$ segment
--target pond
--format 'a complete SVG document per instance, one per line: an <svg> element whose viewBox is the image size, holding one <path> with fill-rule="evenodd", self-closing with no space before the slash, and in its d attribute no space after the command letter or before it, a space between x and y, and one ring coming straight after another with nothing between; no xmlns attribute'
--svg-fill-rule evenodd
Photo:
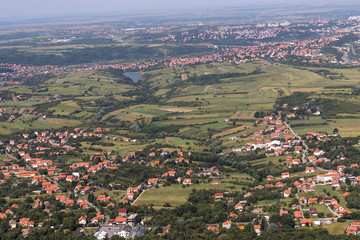
<svg viewBox="0 0 360 240"><path fill-rule="evenodd" d="M135 83L141 80L139 72L130 72L128 73L124 73L124 75L132 79Z"/></svg>

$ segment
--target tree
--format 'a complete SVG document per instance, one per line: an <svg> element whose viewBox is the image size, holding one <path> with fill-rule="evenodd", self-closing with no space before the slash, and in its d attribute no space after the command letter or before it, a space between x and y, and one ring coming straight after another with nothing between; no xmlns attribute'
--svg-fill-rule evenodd
<svg viewBox="0 0 360 240"><path fill-rule="evenodd" d="M90 202L94 202L95 198L93 194L94 193L89 193L88 200Z"/></svg>
<svg viewBox="0 0 360 240"><path fill-rule="evenodd" d="M266 230L267 231L276 231L274 232L278 231L278 227L277 224L273 223L271 223Z"/></svg>
<svg viewBox="0 0 360 240"><path fill-rule="evenodd" d="M350 178L346 178L345 181L345 182L347 185L351 185L351 179Z"/></svg>
<svg viewBox="0 0 360 240"><path fill-rule="evenodd" d="M109 239L114 240L124 240L126 239L118 235L114 235Z"/></svg>
<svg viewBox="0 0 360 240"><path fill-rule="evenodd" d="M72 231L76 229L75 220L73 217L67 217L63 219L63 222L64 228L68 229Z"/></svg>
<svg viewBox="0 0 360 240"><path fill-rule="evenodd" d="M163 206L164 207L171 207L170 203L166 202Z"/></svg>

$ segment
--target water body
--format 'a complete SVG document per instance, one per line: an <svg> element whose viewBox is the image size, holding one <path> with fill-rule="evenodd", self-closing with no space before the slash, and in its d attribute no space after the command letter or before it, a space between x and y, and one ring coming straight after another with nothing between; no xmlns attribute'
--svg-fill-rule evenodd
<svg viewBox="0 0 360 240"><path fill-rule="evenodd" d="M131 72L129 73L124 73L124 75L132 79L135 83L141 80L139 72Z"/></svg>

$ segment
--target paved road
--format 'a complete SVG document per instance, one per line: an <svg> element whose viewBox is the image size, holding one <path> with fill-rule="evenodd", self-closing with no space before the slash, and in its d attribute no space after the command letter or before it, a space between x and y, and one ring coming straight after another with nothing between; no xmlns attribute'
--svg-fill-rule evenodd
<svg viewBox="0 0 360 240"><path fill-rule="evenodd" d="M14 160L19 161L19 159L18 159L12 155L7 152L6 151L6 155L10 158Z"/></svg>
<svg viewBox="0 0 360 240"><path fill-rule="evenodd" d="M304 218L304 216L302 206L299 202L300 209L301 215L302 213L302 218ZM296 195L296 197L299 201L299 197L297 192Z"/></svg>
<svg viewBox="0 0 360 240"><path fill-rule="evenodd" d="M331 208L330 205L327 205L327 206L329 210L334 216L337 215Z"/></svg>
<svg viewBox="0 0 360 240"><path fill-rule="evenodd" d="M307 157L308 147L306 143L302 140L300 135L296 134L289 124L286 122L284 122L285 125L291 132L302 144L305 148L302 152L302 162L305 163L307 162L306 157Z"/></svg>
<svg viewBox="0 0 360 240"><path fill-rule="evenodd" d="M134 203L139 199L144 192L148 191L148 189L143 191L140 193L140 195L132 202Z"/></svg>
<svg viewBox="0 0 360 240"><path fill-rule="evenodd" d="M315 220L319 220L323 222L324 221L331 221L329 222L334 221L336 222L337 220L337 218L319 218L317 219L312 219Z"/></svg>

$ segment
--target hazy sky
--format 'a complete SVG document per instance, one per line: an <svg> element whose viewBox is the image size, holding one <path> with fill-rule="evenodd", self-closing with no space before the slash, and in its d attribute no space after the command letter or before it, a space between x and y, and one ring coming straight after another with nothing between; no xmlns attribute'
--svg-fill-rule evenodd
<svg viewBox="0 0 360 240"><path fill-rule="evenodd" d="M12 18L16 17L21 18L51 16L61 16L79 14L91 14L120 13L132 11L152 11L168 9L208 8L234 6L239 7L247 5L251 5L287 3L315 3L319 2L324 3L329 2L333 2L336 0L251 0L253 1L245 0L1 0L0 18ZM340 0L337 2L342 2L345 0Z"/></svg>

